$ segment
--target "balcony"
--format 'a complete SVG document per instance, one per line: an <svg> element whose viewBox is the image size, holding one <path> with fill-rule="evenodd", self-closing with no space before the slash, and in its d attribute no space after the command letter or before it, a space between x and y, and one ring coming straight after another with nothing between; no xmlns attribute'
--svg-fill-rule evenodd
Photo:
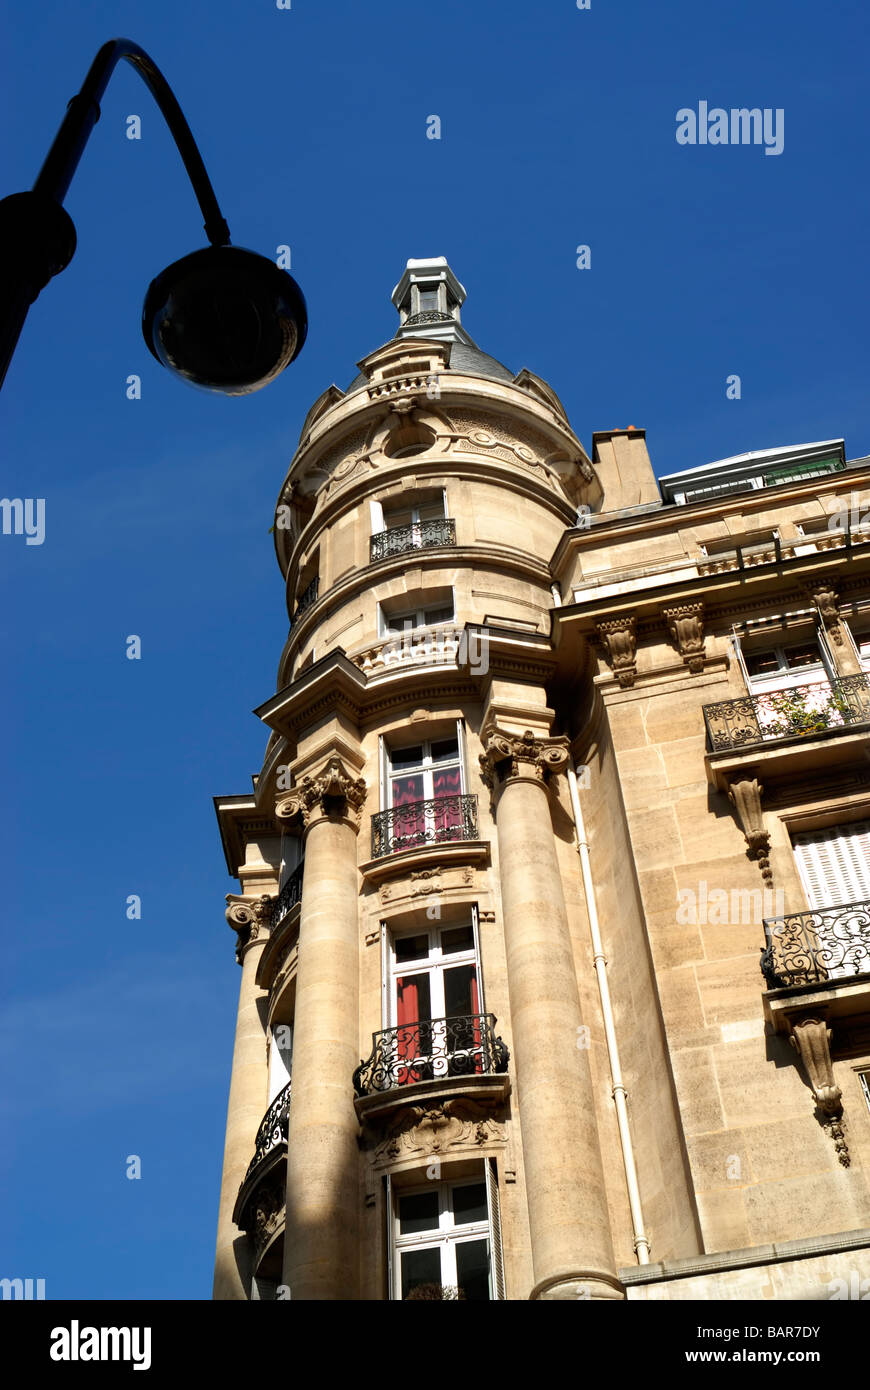
<svg viewBox="0 0 870 1390"><path fill-rule="evenodd" d="M477 795L448 795L429 800L409 803L375 814L372 818L372 858L376 859L429 845L461 841L478 841Z"/></svg>
<svg viewBox="0 0 870 1390"><path fill-rule="evenodd" d="M761 969L770 990L841 982L847 983L856 976L870 973L870 901L859 901L827 908L819 908L764 921L766 948L762 953Z"/></svg>
<svg viewBox="0 0 870 1390"><path fill-rule="evenodd" d="M285 1212L286 1156L291 1086L289 1082L268 1107L257 1133L254 1154L239 1190L233 1213L233 1223L249 1234L253 1244L254 1269L264 1276L280 1278L281 1258Z"/></svg>
<svg viewBox="0 0 870 1390"><path fill-rule="evenodd" d="M734 699L703 706L709 751L713 753L736 751L795 738L803 738L870 723L870 685L865 675L853 675L833 680Z"/></svg>
<svg viewBox="0 0 870 1390"><path fill-rule="evenodd" d="M293 613L291 625L296 623L300 617L308 608L312 606L318 597L319 585L319 576L315 576L308 585L298 599Z"/></svg>
<svg viewBox="0 0 870 1390"><path fill-rule="evenodd" d="M289 877L279 892L273 900L270 922L270 930L273 934L294 906L301 902L304 866L304 858Z"/></svg>
<svg viewBox="0 0 870 1390"><path fill-rule="evenodd" d="M372 536L370 543L370 561L374 562L403 554L409 551L433 547L456 546L455 520L448 518L438 518L402 526L390 528Z"/></svg>
<svg viewBox="0 0 870 1390"><path fill-rule="evenodd" d="M497 1019L491 1014L472 1014L403 1024L372 1035L373 1046L370 1056L354 1071L353 1082L357 1098L371 1096L428 1081L442 1082L448 1078L486 1077L507 1072L510 1051L494 1031Z"/></svg>

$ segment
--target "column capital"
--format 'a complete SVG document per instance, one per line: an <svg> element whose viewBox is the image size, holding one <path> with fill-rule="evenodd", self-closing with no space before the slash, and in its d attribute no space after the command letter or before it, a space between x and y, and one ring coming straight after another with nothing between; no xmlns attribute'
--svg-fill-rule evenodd
<svg viewBox="0 0 870 1390"><path fill-rule="evenodd" d="M273 898L265 894L256 898L252 898L234 894L227 894L226 918L229 925L237 934L236 959L241 964L248 948L259 938L267 934L268 930Z"/></svg>
<svg viewBox="0 0 870 1390"><path fill-rule="evenodd" d="M276 802L275 817L283 828L301 827L306 830L318 820L345 821L357 832L367 792L365 779L353 776L353 772L342 758L334 753L316 773L304 775L297 786Z"/></svg>
<svg viewBox="0 0 870 1390"><path fill-rule="evenodd" d="M544 784L551 774L561 772L567 767L569 759L569 740L563 736L541 738L528 729L520 735L491 726L482 737L484 751L479 758L482 781L494 793L512 780L523 777L531 778Z"/></svg>

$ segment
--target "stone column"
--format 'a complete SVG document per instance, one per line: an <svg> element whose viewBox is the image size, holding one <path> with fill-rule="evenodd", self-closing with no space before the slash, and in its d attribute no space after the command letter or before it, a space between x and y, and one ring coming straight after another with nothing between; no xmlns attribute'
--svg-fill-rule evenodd
<svg viewBox="0 0 870 1390"><path fill-rule="evenodd" d="M359 928L357 846L359 815L365 799L365 781L353 777L339 757L333 756L319 775L303 777L299 787L278 805L276 815L286 824L301 816L305 827L305 866L301 909L294 1028L294 1049L288 1143L287 1186L283 1281L293 1301L358 1299L359 1293L359 1127L353 1104L353 1072L358 1063L359 1023Z"/></svg>
<svg viewBox="0 0 870 1390"><path fill-rule="evenodd" d="M535 1282L532 1299L619 1298L623 1293L616 1276L587 1049L578 1047L583 1021L545 778L567 766L567 739L540 739L528 731L521 736L491 728L484 732L483 774L495 800L514 1060L516 1069Z"/></svg>
<svg viewBox="0 0 870 1390"><path fill-rule="evenodd" d="M266 995L255 983L259 960L267 940L266 922L272 899L267 894L254 899L228 894L227 920L239 934L237 954L242 970L231 1078L220 1202L213 1296L217 1300L245 1300L249 1297L252 1275L252 1251L248 1237L234 1225L232 1215L237 1195L254 1152L256 1133L267 1107L268 1077L266 1066Z"/></svg>

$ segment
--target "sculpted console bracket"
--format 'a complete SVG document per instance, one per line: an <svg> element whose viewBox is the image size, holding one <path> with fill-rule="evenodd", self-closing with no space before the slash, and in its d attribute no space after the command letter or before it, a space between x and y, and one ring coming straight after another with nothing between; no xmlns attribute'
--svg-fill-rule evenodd
<svg viewBox="0 0 870 1390"><path fill-rule="evenodd" d="M748 857L758 862L765 883L772 886L773 875L769 860L770 846L770 834L764 827L761 803L763 788L756 776L748 775L731 781L728 794L734 807L740 828L746 840Z"/></svg>
<svg viewBox="0 0 870 1390"><path fill-rule="evenodd" d="M604 621L596 624L597 631L613 673L622 688L630 688L634 686L637 674L636 661L637 638L636 633L636 621L633 615Z"/></svg>
<svg viewBox="0 0 870 1390"><path fill-rule="evenodd" d="M813 1015L790 1020L790 1042L803 1064L825 1130L834 1142L840 1164L845 1167L850 1166L850 1157L842 1126L843 1113L842 1094L834 1080L830 1048L832 1033L823 1015Z"/></svg>
<svg viewBox="0 0 870 1390"><path fill-rule="evenodd" d="M691 672L696 674L703 671L705 653L703 629L703 604L701 602L663 609L663 615L667 623L674 644Z"/></svg>

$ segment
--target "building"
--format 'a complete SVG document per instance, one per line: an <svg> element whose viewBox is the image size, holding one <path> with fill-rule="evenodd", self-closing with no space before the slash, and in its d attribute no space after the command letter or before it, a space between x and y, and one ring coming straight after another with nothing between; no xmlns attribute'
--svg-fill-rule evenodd
<svg viewBox="0 0 870 1390"><path fill-rule="evenodd" d="M331 386L310 409L277 504L275 540L291 623L273 694L255 711L272 733L251 792L215 800L228 867L241 889L227 898L242 970L219 1221L215 1298L367 1299L448 1297L525 1299L834 1298L870 1289L870 639L870 458L847 462L842 439L752 453L655 480L642 428L597 431L587 454L551 387L527 369L515 374L477 348L459 319L465 292L443 258L409 262L392 298L401 319L395 337L364 359L346 392Z"/></svg>

